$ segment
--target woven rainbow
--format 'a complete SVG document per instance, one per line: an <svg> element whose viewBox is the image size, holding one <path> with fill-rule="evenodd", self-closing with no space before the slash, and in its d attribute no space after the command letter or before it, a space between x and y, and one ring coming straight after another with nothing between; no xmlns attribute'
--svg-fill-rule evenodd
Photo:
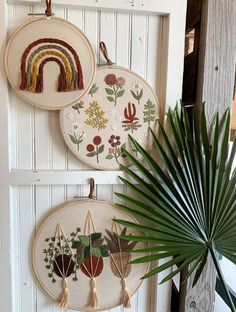
<svg viewBox="0 0 236 312"><path fill-rule="evenodd" d="M84 88L83 83L83 74L81 65L78 54L76 52L69 44L62 40L50 38L43 38L31 43L25 50L22 56L21 63L21 79L20 90L26 90L37 93L43 92L43 78L44 66L49 62L55 62L59 66L60 72L58 79L57 92L65 92L77 90L81 90Z"/></svg>

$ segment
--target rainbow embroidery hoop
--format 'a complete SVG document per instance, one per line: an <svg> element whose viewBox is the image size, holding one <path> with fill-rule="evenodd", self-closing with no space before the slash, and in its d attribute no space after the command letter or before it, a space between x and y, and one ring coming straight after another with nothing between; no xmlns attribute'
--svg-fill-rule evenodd
<svg viewBox="0 0 236 312"><path fill-rule="evenodd" d="M5 66L8 79L13 89L22 99L30 104L43 109L54 110L62 108L78 101L90 90L96 73L96 64L95 55L90 43L82 31L72 24L63 19L52 16L49 17L45 17L33 19L20 27L11 37L7 45L5 53Z"/></svg>
<svg viewBox="0 0 236 312"><path fill-rule="evenodd" d="M130 297L138 290L142 282L140 278L148 272L149 264L137 264L130 266L129 261L145 254L132 254L128 251L134 247L133 242L127 241L119 242L115 245L115 239L121 232L124 228L115 228L113 218L124 219L137 222L135 219L118 209L111 202L89 199L70 202L60 206L48 215L39 226L32 245L32 260L33 270L39 283L43 290L63 308L69 308L81 311L101 311L110 309L120 305L130 308ZM130 232L127 230L126 234L141 234L138 232ZM139 243L136 248L143 248L144 246ZM79 260L82 253L83 258Z"/></svg>
<svg viewBox="0 0 236 312"><path fill-rule="evenodd" d="M70 105L60 111L60 127L65 141L72 153L79 159L88 165L97 169L108 170L120 170L120 164L127 165L127 161L124 153L122 153L122 148L126 148L138 157L137 152L134 147L130 145L128 138L129 134L138 140L140 144L150 151L152 148L152 142L149 127L155 131L156 121L160 114L160 109L159 102L154 92L148 83L140 76L126 68L112 65L106 53L102 50L104 55L107 59L107 65L98 67L95 80L92 87L87 95L79 102L75 105ZM104 50L105 44L101 43Z"/></svg>

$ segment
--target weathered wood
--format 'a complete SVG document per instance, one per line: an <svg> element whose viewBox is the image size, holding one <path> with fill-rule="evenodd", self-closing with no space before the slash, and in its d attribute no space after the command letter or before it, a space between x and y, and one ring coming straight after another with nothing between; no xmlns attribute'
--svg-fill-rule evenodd
<svg viewBox="0 0 236 312"><path fill-rule="evenodd" d="M216 273L212 259L209 257L205 268L197 284L192 288L192 284L194 275L189 279L187 289L187 294L185 304L185 312L214 312L215 291Z"/></svg>
<svg viewBox="0 0 236 312"><path fill-rule="evenodd" d="M203 2L202 25L202 30L200 48L199 73L197 97L197 103L199 104L205 102L206 111L208 120L210 122L217 111L223 113L227 107L231 106L233 98L233 91L235 72L236 40L236 0L209 0Z"/></svg>
<svg viewBox="0 0 236 312"><path fill-rule="evenodd" d="M199 72L197 98L197 104L200 105L204 102L209 125L212 121L214 116L217 111L222 114L232 103L235 69L236 43L236 0L204 0L203 5L200 49ZM191 287L191 279L188 283L188 290L186 298L185 309L186 312L194 311L203 312L209 312L214 311L214 309L216 273L211 259L209 259L200 280L194 288Z"/></svg>

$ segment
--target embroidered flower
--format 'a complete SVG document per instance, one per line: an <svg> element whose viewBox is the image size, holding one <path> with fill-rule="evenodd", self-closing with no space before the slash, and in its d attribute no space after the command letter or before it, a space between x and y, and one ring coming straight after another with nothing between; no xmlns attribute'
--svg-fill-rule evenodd
<svg viewBox="0 0 236 312"><path fill-rule="evenodd" d="M118 79L117 77L116 83L119 87L123 87L125 84L125 79L123 77L119 77Z"/></svg>
<svg viewBox="0 0 236 312"><path fill-rule="evenodd" d="M110 147L108 150L108 153L111 155L115 154L115 148Z"/></svg>
<svg viewBox="0 0 236 312"><path fill-rule="evenodd" d="M102 140L100 136L95 136L93 140L93 142L95 145L99 145L100 144Z"/></svg>
<svg viewBox="0 0 236 312"><path fill-rule="evenodd" d="M87 151L89 152L93 152L95 148L96 147L92 144L88 144L87 147Z"/></svg>
<svg viewBox="0 0 236 312"><path fill-rule="evenodd" d="M66 116L67 119L70 120L72 119L73 115L72 113L67 113Z"/></svg>
<svg viewBox="0 0 236 312"><path fill-rule="evenodd" d="M136 82L132 83L130 93L131 91L132 96L138 101L138 104L140 104L140 99L142 98L143 94L143 89L140 85L138 81L134 81Z"/></svg>
<svg viewBox="0 0 236 312"><path fill-rule="evenodd" d="M78 121L75 121L74 123L73 121L72 128L75 132L76 131L81 130L81 127Z"/></svg>
<svg viewBox="0 0 236 312"><path fill-rule="evenodd" d="M120 136L111 135L109 141L108 141L111 145L113 147L119 146L121 144L120 137Z"/></svg>
<svg viewBox="0 0 236 312"><path fill-rule="evenodd" d="M113 125L111 125L110 128L112 131L116 131L117 129L117 125L115 124Z"/></svg>
<svg viewBox="0 0 236 312"><path fill-rule="evenodd" d="M116 84L116 76L113 74L109 74L105 77L105 81L107 85L112 86Z"/></svg>
<svg viewBox="0 0 236 312"><path fill-rule="evenodd" d="M134 92L139 93L141 90L142 89L138 81L135 81L135 82L131 84L131 90Z"/></svg>
<svg viewBox="0 0 236 312"><path fill-rule="evenodd" d="M100 145L102 141L102 138L99 136L95 136L93 139L93 144L88 144L87 146L87 150L89 153L85 156L90 157L96 157L96 160L98 164L99 162L99 155L104 152L104 144Z"/></svg>

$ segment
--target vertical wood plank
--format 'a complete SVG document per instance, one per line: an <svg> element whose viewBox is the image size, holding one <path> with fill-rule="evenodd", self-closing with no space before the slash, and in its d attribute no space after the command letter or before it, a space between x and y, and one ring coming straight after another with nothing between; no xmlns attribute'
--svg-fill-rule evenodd
<svg viewBox="0 0 236 312"><path fill-rule="evenodd" d="M42 186L38 187L35 187L35 202L36 220L37 224L36 225L36 231L37 229L37 225L45 218L46 214L50 212L49 207L50 209L50 204L51 196L50 187L46 186ZM45 294L41 288L42 287L37 287L36 294L35 303L36 307L36 311L45 312L52 312L52 303L51 299L47 296Z"/></svg>
<svg viewBox="0 0 236 312"><path fill-rule="evenodd" d="M13 243L12 214L13 213L10 198L11 195L10 190L10 186L6 184L4 177L8 175L10 161L9 156L9 115L8 94L7 89L8 87L2 62L1 61L0 70L0 114L1 118L0 127L0 173L1 175L0 184L0 259L1 266L0 267L0 295L1 309L4 311L13 311L15 302L13 300L12 295L14 295L13 288L15 278L13 268L13 258L17 255L15 255ZM0 12L1 16L0 21L0 45L1 49L0 54L2 59L6 42L7 26L7 9L5 1L0 1Z"/></svg>
<svg viewBox="0 0 236 312"><path fill-rule="evenodd" d="M115 12L103 11L102 10L100 17L101 18L100 23L99 37L99 41L104 41L106 45L108 50L109 56L113 62L116 62L116 19L117 15ZM99 59L99 64L101 63L105 63L104 59L100 56Z"/></svg>
<svg viewBox="0 0 236 312"><path fill-rule="evenodd" d="M236 39L235 35L236 31L236 2L233 0L227 0L223 2L219 0L209 0L204 2L203 6L200 48L199 70L199 74L197 96L197 102L200 106L201 102L205 102L206 112L209 124L211 122L217 110L222 115L226 108L231 106L233 98L236 60L235 56L236 52Z"/></svg>
<svg viewBox="0 0 236 312"><path fill-rule="evenodd" d="M21 312L28 311L36 311L35 301L36 291L36 285L32 275L31 269L31 265L30 261L31 259L30 254L31 240L35 225L34 197L33 192L33 187L19 186L18 209L18 218L17 235L17 239L14 244L19 246L19 256L18 260L19 270L19 288L16 290L19 291L20 297L20 304L19 308Z"/></svg>
<svg viewBox="0 0 236 312"><path fill-rule="evenodd" d="M67 11L67 20L73 23L79 28L83 31L85 30L85 11L81 9L75 8L68 8ZM69 149L67 147L68 168L69 170L74 169L81 169L90 168L87 166L83 163L71 153ZM88 12L87 17L90 16L90 12ZM96 21L94 21L92 22L96 25L94 22ZM94 46L94 41L93 44Z"/></svg>
<svg viewBox="0 0 236 312"><path fill-rule="evenodd" d="M147 42L148 20L148 16L141 14L133 14L132 17L132 32L130 57L131 69L144 78L146 78L146 74L147 66L146 62L147 58Z"/></svg>
<svg viewBox="0 0 236 312"><path fill-rule="evenodd" d="M199 72L197 96L197 104L200 105L204 101L208 124L210 125L216 112L218 112L222 115L226 108L232 104L235 72L236 36L235 38L236 26L236 2L232 0L227 0L223 2L219 0L208 0L203 2L200 48ZM193 306L201 312L214 311L215 292L216 272L211 258L209 258L201 278L195 287L192 289L191 284L191 280L189 281L185 307L187 311L191 311Z"/></svg>
<svg viewBox="0 0 236 312"><path fill-rule="evenodd" d="M116 34L117 32L116 49L116 64L119 66L123 66L129 68L130 68L130 58L131 38L131 14L118 12L117 15L117 27Z"/></svg>

